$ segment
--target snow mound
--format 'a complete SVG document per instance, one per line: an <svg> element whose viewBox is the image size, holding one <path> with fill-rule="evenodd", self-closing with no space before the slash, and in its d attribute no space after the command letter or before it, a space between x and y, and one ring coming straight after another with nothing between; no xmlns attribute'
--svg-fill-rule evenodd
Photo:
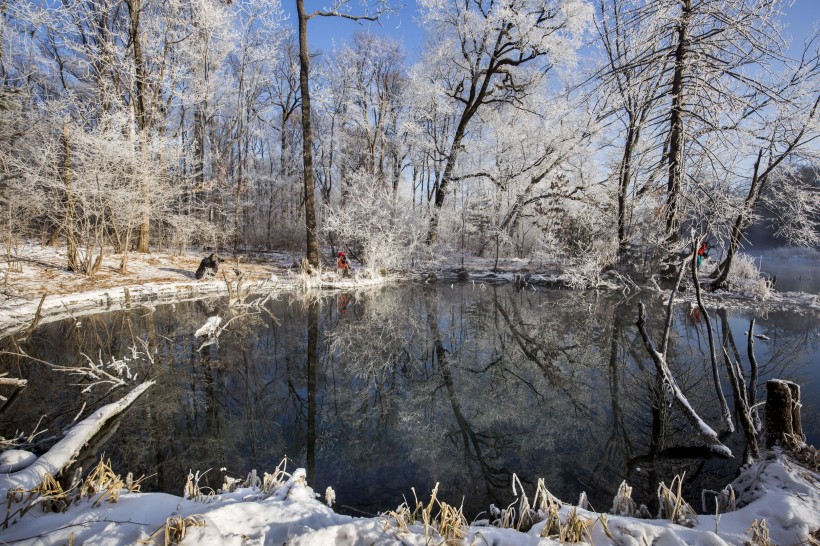
<svg viewBox="0 0 820 546"><path fill-rule="evenodd" d="M6 474L19 471L29 466L37 460L37 456L28 451L16 449L9 449L0 454L0 474Z"/></svg>

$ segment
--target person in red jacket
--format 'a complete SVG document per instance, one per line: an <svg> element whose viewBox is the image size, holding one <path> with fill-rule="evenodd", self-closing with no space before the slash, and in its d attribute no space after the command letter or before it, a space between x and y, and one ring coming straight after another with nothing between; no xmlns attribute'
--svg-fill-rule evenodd
<svg viewBox="0 0 820 546"><path fill-rule="evenodd" d="M337 260L337 273L345 275L349 275L350 273L349 263L346 258L345 253L339 250Z"/></svg>
<svg viewBox="0 0 820 546"><path fill-rule="evenodd" d="M708 245L705 240L700 246L697 251L697 268L699 269L701 265L704 258L708 257Z"/></svg>

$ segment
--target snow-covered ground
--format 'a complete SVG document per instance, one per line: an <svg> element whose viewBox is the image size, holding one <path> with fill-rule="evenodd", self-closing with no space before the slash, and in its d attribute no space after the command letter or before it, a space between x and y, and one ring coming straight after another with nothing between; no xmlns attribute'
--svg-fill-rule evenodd
<svg viewBox="0 0 820 546"><path fill-rule="evenodd" d="M176 255L157 253L145 255L129 254L127 273L118 272L121 255L108 254L98 274L90 277L67 271L65 253L63 247L45 247L36 243L28 243L18 248L17 259L0 262L0 338L29 327L37 316L37 324L132 306L144 306L198 299L208 296L228 296L230 290L246 293L287 291L302 287L348 289L370 286L385 282L385 278L371 278L355 274L351 277L340 277L331 271L325 272L318 278L303 276L295 266L299 261L296 256L285 253L257 253L237 259L222 260L218 275L198 280L193 275L203 256L190 254Z"/></svg>

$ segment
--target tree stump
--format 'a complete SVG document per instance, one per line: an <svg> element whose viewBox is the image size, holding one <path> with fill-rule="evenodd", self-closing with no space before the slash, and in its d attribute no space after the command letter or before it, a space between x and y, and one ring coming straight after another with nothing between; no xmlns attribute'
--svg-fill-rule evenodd
<svg viewBox="0 0 820 546"><path fill-rule="evenodd" d="M767 385L766 416L766 446L770 448L786 439L797 437L802 441L803 436L800 407L800 386L792 382L781 380L768 380Z"/></svg>

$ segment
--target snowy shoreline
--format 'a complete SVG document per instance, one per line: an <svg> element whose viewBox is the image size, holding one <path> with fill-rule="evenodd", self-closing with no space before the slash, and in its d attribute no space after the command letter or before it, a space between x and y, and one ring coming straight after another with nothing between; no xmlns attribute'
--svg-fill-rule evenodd
<svg viewBox="0 0 820 546"><path fill-rule="evenodd" d="M238 282L214 279L179 282L154 282L60 295L47 296L43 299L23 299L9 300L0 306L0 339L27 329L38 314L37 325L109 311L123 310L135 306L150 306L195 300L210 297L226 297ZM653 293L662 293L657 287L624 283L618 278L609 277L592 286L575 288L565 275L550 273L534 273L451 270L421 272L412 279L402 277L354 278L334 278L335 274L326 274L320 277L290 276L283 278L272 275L270 279L244 281L241 285L242 290L254 293L283 293L306 289L350 290L405 281L467 283L478 285L512 284L524 289L547 288L577 290L582 289L635 291ZM764 301L749 293L720 291L704 294L704 299L711 302L730 301L736 303L769 307L774 305L799 306L820 312L820 297L812 294L790 292L786 293L772 292ZM692 294L683 293L678 301L682 302Z"/></svg>
<svg viewBox="0 0 820 546"><path fill-rule="evenodd" d="M280 467L260 479L254 471L245 479L229 479L217 494L205 494L196 486L199 473L190 475L184 498L164 493L142 493L118 479L118 484L83 488L85 495L68 494L69 506L59 513L34 510L11 519L11 525L0 532L0 540L9 543L51 545L79 543L110 546L132 544L267 545L367 545L488 544L517 546L579 543L612 546L675 545L786 545L810 544L820 528L820 477L777 449L744 470L734 482L733 497L717 515L694 515L686 505L686 517L664 514L665 519L648 519L629 516L631 499L618 495L609 514L590 511L553 498L548 492L530 502L524 491L514 507L529 514L529 523L510 520L505 527L502 519L467 522L459 510L442 503L423 505L427 496L413 509L404 505L378 517L362 518L336 514L330 506L335 495L329 488L325 504L308 485L305 471L299 467L290 473ZM570 535L573 525L580 534ZM12 502L12 511L20 507Z"/></svg>
<svg viewBox="0 0 820 546"><path fill-rule="evenodd" d="M39 311L36 326L69 318L76 318L102 312L122 310L140 306L149 308L158 305L197 300L208 297L228 297L232 290L236 290L237 280L229 284L225 281L214 279L188 282L148 283L61 295L47 296L43 299L30 299L7 302L0 306L0 339L20 332L30 327ZM294 278L281 280L274 277L268 280L254 280L241 283L241 291L255 294L295 292L305 286ZM389 281L385 279L318 280L309 287L321 289L356 289L384 284Z"/></svg>

